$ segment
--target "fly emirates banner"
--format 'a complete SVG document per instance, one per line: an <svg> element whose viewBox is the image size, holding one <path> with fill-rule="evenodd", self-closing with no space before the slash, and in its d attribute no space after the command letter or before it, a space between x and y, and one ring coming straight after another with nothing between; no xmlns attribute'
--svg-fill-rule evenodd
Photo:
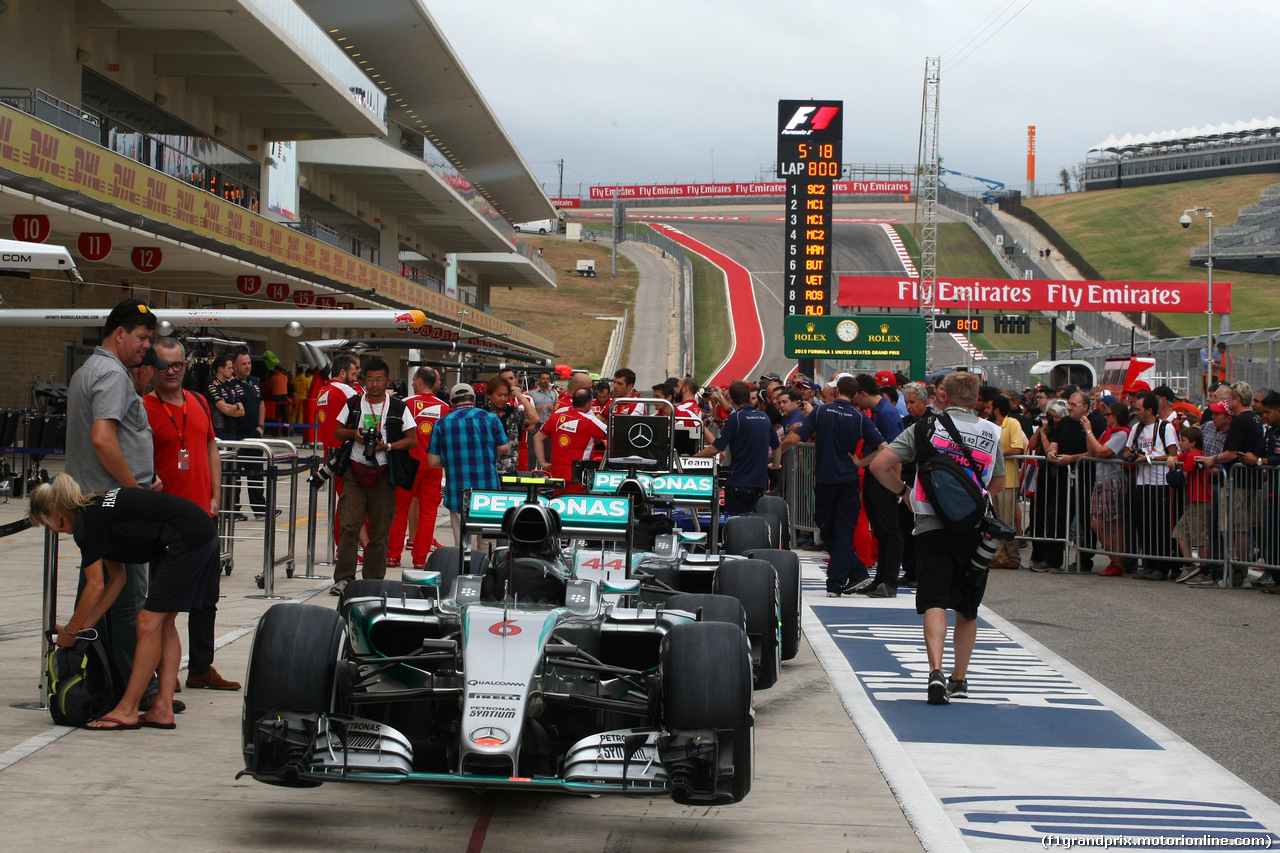
<svg viewBox="0 0 1280 853"><path fill-rule="evenodd" d="M940 278L937 282L936 308L1010 311L1105 311L1175 313L1204 313L1208 306L1208 287L1206 282L1159 282L1044 280ZM840 276L837 305L844 307L918 308L921 303L920 279L907 277ZM1223 314L1231 313L1231 283L1213 282L1213 310Z"/></svg>

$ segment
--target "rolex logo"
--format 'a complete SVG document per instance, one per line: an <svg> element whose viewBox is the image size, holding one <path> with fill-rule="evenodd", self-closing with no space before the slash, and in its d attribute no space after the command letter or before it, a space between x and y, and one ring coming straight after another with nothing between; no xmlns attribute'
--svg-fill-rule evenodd
<svg viewBox="0 0 1280 853"><path fill-rule="evenodd" d="M814 332L816 327L814 323L811 322L806 324L806 331L810 333Z"/></svg>
<svg viewBox="0 0 1280 853"><path fill-rule="evenodd" d="M880 326L880 330L882 334L888 334L890 326L886 323L882 323Z"/></svg>

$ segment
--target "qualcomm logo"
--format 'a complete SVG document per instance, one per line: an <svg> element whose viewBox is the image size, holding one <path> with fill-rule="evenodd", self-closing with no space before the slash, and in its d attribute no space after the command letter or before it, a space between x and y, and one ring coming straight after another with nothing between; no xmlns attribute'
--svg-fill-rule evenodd
<svg viewBox="0 0 1280 853"><path fill-rule="evenodd" d="M1111 846L1170 847L1236 847L1269 848L1280 839L1239 804L1141 798L1004 796L1000 797L958 797L941 799L965 836L1033 843L1046 848L1084 846L1082 839L1112 838Z"/></svg>

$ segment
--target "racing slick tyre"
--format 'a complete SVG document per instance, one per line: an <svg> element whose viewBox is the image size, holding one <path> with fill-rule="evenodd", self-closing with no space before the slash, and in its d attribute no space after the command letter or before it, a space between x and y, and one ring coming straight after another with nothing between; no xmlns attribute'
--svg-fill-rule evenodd
<svg viewBox="0 0 1280 853"><path fill-rule="evenodd" d="M736 625L746 631L746 623L742 603L735 598L725 595L698 593L683 593L667 598L666 609L682 610L694 614L700 622L722 622Z"/></svg>
<svg viewBox="0 0 1280 853"><path fill-rule="evenodd" d="M337 609L345 619L350 609L350 602L360 598L376 598L399 599L403 597L414 598L422 598L418 588L407 586L399 581L380 579L356 579L348 581L340 597Z"/></svg>
<svg viewBox="0 0 1280 853"><path fill-rule="evenodd" d="M781 611L781 659L785 661L795 658L799 651L801 636L801 617L802 603L800 566L798 556L794 551L775 549L755 549L744 555L751 559L764 560L772 564L777 573Z"/></svg>
<svg viewBox="0 0 1280 853"><path fill-rule="evenodd" d="M773 547L770 538L770 525L768 520L762 517L736 516L727 520L721 532L721 540L724 552L728 554L741 555L752 549Z"/></svg>
<svg viewBox="0 0 1280 853"><path fill-rule="evenodd" d="M253 640L244 688L242 727L242 746L247 767L255 766L253 753L259 720L269 712L327 713L333 709L335 701L336 664L343 656L347 640L346 621L335 611L319 606L291 603L274 605L261 618ZM285 775L280 779L262 781L289 787L316 787L319 783Z"/></svg>
<svg viewBox="0 0 1280 853"><path fill-rule="evenodd" d="M755 510L749 517L763 519L767 522L769 530L770 548L780 548L782 539L782 521L778 516L772 513L763 513Z"/></svg>
<svg viewBox="0 0 1280 853"><path fill-rule="evenodd" d="M441 573L440 586L442 596L448 596L454 581L460 575L460 548L452 546L447 547L439 547L428 556L425 566L426 571L437 571Z"/></svg>
<svg viewBox="0 0 1280 853"><path fill-rule="evenodd" d="M733 775L726 792L734 803L740 801L750 792L754 758L751 668L749 646L741 630L729 624L700 622L677 625L663 638L661 647L662 723L668 731L684 729L712 729L729 733L732 739ZM679 803L688 804L688 791L677 775L672 777L672 799Z"/></svg>
<svg viewBox="0 0 1280 853"><path fill-rule="evenodd" d="M780 668L780 615L781 607L778 586L778 575L771 562L759 559L745 559L729 562L716 572L713 588L717 594L735 597L740 601L746 617L746 631L753 644L752 654L755 673L755 690L770 689L778 680Z"/></svg>
<svg viewBox="0 0 1280 853"><path fill-rule="evenodd" d="M753 514L758 515L768 514L776 516L779 520L781 536L779 548L787 549L791 547L791 537L789 513L789 505L784 498L774 495L764 495L757 502Z"/></svg>

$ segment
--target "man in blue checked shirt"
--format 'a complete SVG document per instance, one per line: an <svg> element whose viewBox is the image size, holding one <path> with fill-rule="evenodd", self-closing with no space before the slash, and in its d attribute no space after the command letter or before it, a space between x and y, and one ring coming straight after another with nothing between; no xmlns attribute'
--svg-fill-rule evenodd
<svg viewBox="0 0 1280 853"><path fill-rule="evenodd" d="M450 393L453 411L438 421L432 433L428 461L431 466L445 469L443 504L449 512L455 542L463 547L461 520L464 491L468 489L497 490L500 485L495 461L510 452L507 435L500 418L495 414L475 408L475 391L469 384L460 383L453 386Z"/></svg>

